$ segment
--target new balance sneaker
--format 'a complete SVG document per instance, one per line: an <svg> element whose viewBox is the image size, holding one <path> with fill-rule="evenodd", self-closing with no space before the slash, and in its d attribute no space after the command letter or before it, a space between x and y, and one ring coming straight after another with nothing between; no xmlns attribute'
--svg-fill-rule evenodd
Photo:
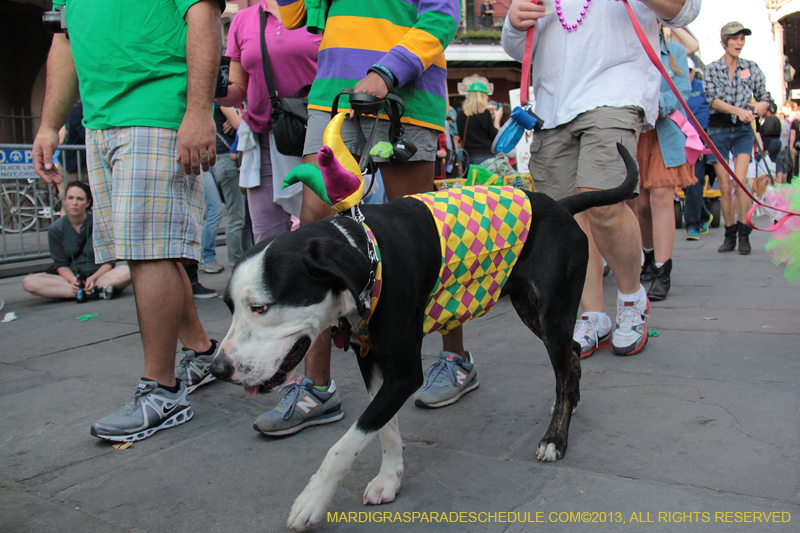
<svg viewBox="0 0 800 533"><path fill-rule="evenodd" d="M611 345L611 338L612 330L610 318L605 313L591 312L587 312L582 315L580 320L577 321L574 330L573 340L579 343L581 347L580 359L584 359L592 355L596 350L606 348Z"/></svg>
<svg viewBox="0 0 800 533"><path fill-rule="evenodd" d="M173 393L161 388L157 382L141 378L138 383L137 389L132 400L124 405L117 411L93 424L90 431L91 435L99 438L113 441L130 442L141 440L150 436L159 430L176 426L189 421L194 415L188 398L185 384L179 380L175 383L179 388L178 392Z"/></svg>
<svg viewBox="0 0 800 533"><path fill-rule="evenodd" d="M175 368L175 377L186 384L187 394L192 392L200 386L208 383L216 379L210 372L210 367L218 347L218 341L211 339L212 346L208 353L204 354L197 354L194 350L186 348L181 349L182 356Z"/></svg>
<svg viewBox="0 0 800 533"><path fill-rule="evenodd" d="M327 391L321 391L315 388L312 380L300 375L297 379L282 387L280 400L275 408L257 417L253 426L255 430L269 436L278 437L293 435L310 426L327 424L341 420L344 416L341 406L341 401L333 379L329 381Z"/></svg>
<svg viewBox="0 0 800 533"><path fill-rule="evenodd" d="M455 353L444 351L440 351L439 360L428 369L425 374L425 380L422 387L414 394L415 406L425 408L437 408L446 406L456 402L465 394L477 388L479 384L473 358L470 352L466 352L468 362Z"/></svg>
<svg viewBox="0 0 800 533"><path fill-rule="evenodd" d="M646 321L649 311L649 300L642 286L634 300L627 301L617 297L617 312L616 323L612 335L611 349L614 354L620 356L627 356L639 353L644 347L648 340L648 333L646 325Z"/></svg>
<svg viewBox="0 0 800 533"><path fill-rule="evenodd" d="M199 269L205 273L214 274L222 272L225 268L219 265L215 259L208 261L201 261L199 265Z"/></svg>

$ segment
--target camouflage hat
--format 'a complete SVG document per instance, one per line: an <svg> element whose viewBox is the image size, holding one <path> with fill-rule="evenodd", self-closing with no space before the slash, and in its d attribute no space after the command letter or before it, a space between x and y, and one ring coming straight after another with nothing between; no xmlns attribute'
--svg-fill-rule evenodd
<svg viewBox="0 0 800 533"><path fill-rule="evenodd" d="M740 22L733 21L725 24L721 30L721 38L730 35L735 35L741 33L747 36L752 34L751 30L747 29Z"/></svg>

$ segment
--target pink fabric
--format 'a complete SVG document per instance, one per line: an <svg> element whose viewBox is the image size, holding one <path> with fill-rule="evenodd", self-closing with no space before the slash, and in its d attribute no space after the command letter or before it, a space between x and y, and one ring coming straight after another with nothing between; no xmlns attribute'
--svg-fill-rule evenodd
<svg viewBox="0 0 800 533"><path fill-rule="evenodd" d="M266 3L263 1L238 12L232 21L228 36L226 55L239 62L249 77L247 89L247 111L243 117L253 131L260 133L268 133L271 129L270 117L271 109L268 91L263 71L259 31L260 33L259 6L266 11ZM322 36L308 33L304 27L294 30L288 30L278 21L277 17L268 12L265 33L267 47L271 62L272 74L279 97L291 97L303 86L311 84L315 77L317 66L316 60Z"/></svg>
<svg viewBox="0 0 800 533"><path fill-rule="evenodd" d="M666 116L675 122L686 136L685 152L687 160L690 165L694 166L696 162L705 151L705 147L696 130L681 112L677 110Z"/></svg>
<svg viewBox="0 0 800 533"><path fill-rule="evenodd" d="M336 158L331 148L327 146L322 146L318 153L318 162L328 196L333 205L347 198L359 189L361 182L356 175L344 168Z"/></svg>

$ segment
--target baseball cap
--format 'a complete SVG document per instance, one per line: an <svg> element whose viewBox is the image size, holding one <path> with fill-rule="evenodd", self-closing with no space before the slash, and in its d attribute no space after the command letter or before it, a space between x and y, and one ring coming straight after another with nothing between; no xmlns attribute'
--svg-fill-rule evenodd
<svg viewBox="0 0 800 533"><path fill-rule="evenodd" d="M724 25L721 30L721 38L727 35L733 35L737 34L742 33L747 36L752 34L751 30L744 27L740 22L733 21Z"/></svg>
<svg viewBox="0 0 800 533"><path fill-rule="evenodd" d="M469 92L482 92L488 94L488 88L486 84L479 82L473 82L468 89Z"/></svg>
<svg viewBox="0 0 800 533"><path fill-rule="evenodd" d="M688 65L690 70L696 70L696 66L694 61L690 56L688 59Z"/></svg>

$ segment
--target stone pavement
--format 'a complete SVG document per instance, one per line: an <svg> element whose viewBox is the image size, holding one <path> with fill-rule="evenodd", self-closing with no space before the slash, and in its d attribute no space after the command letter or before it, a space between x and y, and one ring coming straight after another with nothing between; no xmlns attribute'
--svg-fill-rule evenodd
<svg viewBox="0 0 800 533"><path fill-rule="evenodd" d="M660 333L639 356L618 359L605 349L583 362L582 401L572 421L568 453L557 463L537 463L534 451L547 426L555 382L543 345L520 322L506 299L492 313L465 326L468 347L476 356L481 387L453 406L428 412L408 402L400 412L400 426L406 447L404 485L395 503L367 508L360 503L364 487L378 472L381 453L377 438L356 462L333 499L330 512L390 511L414 519L414 523L327 523L317 530L334 532L446 532L628 531L787 532L800 530L800 418L798 411L800 287L792 287L764 256L765 234L753 233L753 255L717 254L723 230L715 229L699 242L687 242L678 230L672 291L667 301L653 304L649 325ZM241 388L215 381L192 394L195 419L119 451L88 434L90 424L129 400L143 361L131 290L111 302L51 303L24 294L18 277L0 280L0 295L20 319L0 326L0 504L0 532L202 532L283 531L288 510L333 443L341 437L365 407L368 399L353 354L334 353L333 374L342 393L346 418L342 423L309 429L288 439L267 439L251 429L254 418L275 403L277 394L249 400ZM212 337L223 338L231 319L221 299L195 300L203 324ZM472 523L430 522L432 512L475 513ZM441 342L435 335L424 342L425 368L434 361ZM228 268L219 276L200 275L204 284L222 292L227 281ZM608 310L614 310L614 276L606 279ZM92 313L100 316L82 323L75 317ZM742 523L757 518L783 523Z"/></svg>

